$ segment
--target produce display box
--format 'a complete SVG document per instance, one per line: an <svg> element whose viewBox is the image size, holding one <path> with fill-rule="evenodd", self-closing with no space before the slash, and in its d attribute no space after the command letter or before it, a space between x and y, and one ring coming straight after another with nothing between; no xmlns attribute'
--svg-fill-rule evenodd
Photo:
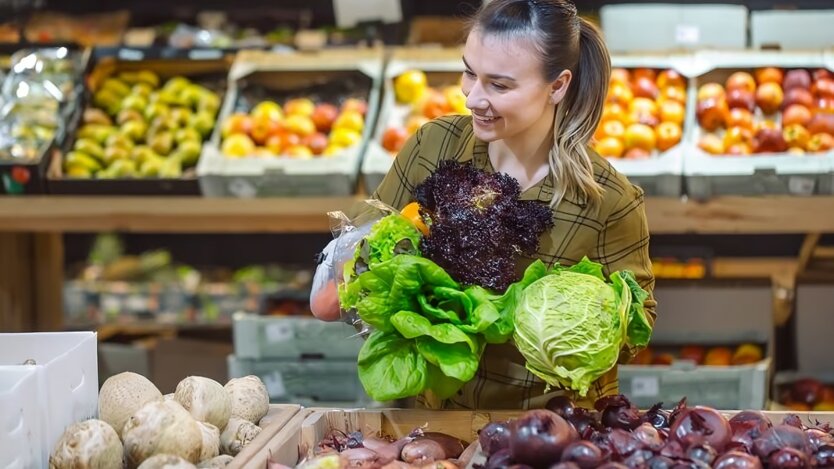
<svg viewBox="0 0 834 469"><path fill-rule="evenodd" d="M235 354L238 359L262 360L267 359L300 359L309 358L344 359L357 359L362 343L355 328L343 322L326 322L310 317L297 317L263 316L248 314L234 314L233 319L233 335Z"/></svg>
<svg viewBox="0 0 834 469"><path fill-rule="evenodd" d="M312 455L319 442L333 429L346 433L361 431L365 434L382 435L398 438L405 436L418 427L423 427L427 431L437 431L472 443L478 436L478 431L490 422L512 419L520 415L522 411L493 411L390 409L379 410L303 409L255 455L242 466L247 469L262 469L270 457L275 462L292 467ZM781 422L787 415L797 415L805 422L834 423L834 412L819 412L809 413L765 411L765 415L773 421ZM738 411L721 411L728 419Z"/></svg>
<svg viewBox="0 0 834 469"><path fill-rule="evenodd" d="M324 405L336 402L371 403L372 401L367 397L358 377L357 358L336 360L322 359L279 359L261 360L245 359L229 355L228 366L230 378L254 375L258 376L265 384L272 402L303 402L308 405Z"/></svg>
<svg viewBox="0 0 834 469"><path fill-rule="evenodd" d="M46 467L50 452L69 424L97 416L98 396L96 334L92 332L62 332L58 333L12 333L0 334L0 423L0 464L4 467ZM21 454L20 448L29 448L28 454Z"/></svg>
<svg viewBox="0 0 834 469"><path fill-rule="evenodd" d="M298 158L253 155L231 158L221 152L222 132L218 125L209 143L205 146L197 169L203 194L210 197L232 196L241 197L351 195L355 192L362 156L373 129L379 104L380 86L384 61L382 49L348 50L327 50L310 53L276 53L257 51L243 51L239 53L229 76L229 91L223 104L218 122L224 122L227 117L244 106L247 92L266 91L271 99L297 97L313 83L320 94L338 97L362 97L368 104L361 141L328 157Z"/></svg>
<svg viewBox="0 0 834 469"><path fill-rule="evenodd" d="M217 93L222 101L227 76L234 58L234 52L220 49L183 49L152 47L144 48L112 47L99 47L93 49L85 71L85 88L74 114L67 123L67 138L61 147L61 151L49 171L47 183L48 191L53 194L164 195L200 195L199 186L195 170L186 170L180 178L69 178L63 174L62 162L67 153L72 150L81 126L84 111L93 99L93 89L101 85L106 78L116 73L149 70L157 74L162 82L174 76L183 76Z"/></svg>
<svg viewBox="0 0 834 469"><path fill-rule="evenodd" d="M683 192L683 139L678 144L664 151L658 151L650 157L645 159L607 158L613 167L626 176L633 183L641 187L648 196L680 196ZM685 109L689 109L692 105L691 81L692 71L691 55L683 53L679 54L649 55L612 55L612 68L625 68L631 71L638 68L661 69L668 69L676 71L687 80L687 95ZM683 132L684 137L692 123L687 114L684 119Z"/></svg>
<svg viewBox="0 0 834 469"><path fill-rule="evenodd" d="M600 17L603 33L612 52L627 51L649 51L706 48L733 49L744 49L747 45L748 9L741 5L687 5L665 4L654 5L642 3L638 4L606 5L600 8Z"/></svg>
<svg viewBox="0 0 834 469"><path fill-rule="evenodd" d="M226 467L230 469L242 469L248 461L259 454L264 446L279 434L283 429L302 409L300 405L294 404L270 404L268 414L260 421L262 430L252 441L243 448Z"/></svg>
<svg viewBox="0 0 834 469"><path fill-rule="evenodd" d="M411 110L407 104L398 104L395 97L394 80L404 72L414 69L425 72L429 86L458 85L463 70L462 49L458 47L450 48L416 48L403 47L393 49L387 61L383 77L380 107L375 129L364 156L361 170L366 191L371 194L378 186L390 168L396 155L383 148L383 137L386 130L393 125L404 127L406 119Z"/></svg>
<svg viewBox="0 0 834 469"><path fill-rule="evenodd" d="M19 146L18 152L27 147L26 141L31 140L31 135L25 138L14 134L12 127L22 110L28 108L29 112L23 111L22 116L32 118L34 122L53 121L54 129L54 136L36 145L35 158L18 161L0 158L0 194L18 195L23 194L42 194L47 192L47 173L55 152L67 135L66 122L76 110L78 97L82 92L83 86L81 72L90 57L88 51L82 51L74 46L37 47L21 49L17 45L0 47L4 72L0 113L0 124L4 127L3 132L11 132L12 141L2 141L3 151L10 151ZM64 100L56 105L56 112L43 113L45 103L37 104L24 97L15 101L14 95L18 94L18 86L22 83L26 83L26 89L40 93L54 93L29 78L33 75L42 80L49 80L49 76L31 69L36 66L34 62L20 63L31 54L43 58L48 67L50 62L57 60L68 61L73 67L68 73L72 82L71 88L60 90L66 94ZM22 66L22 71L16 72L8 68ZM7 140L4 136L0 134L0 140ZM32 125L30 129L44 126Z"/></svg>
<svg viewBox="0 0 834 469"><path fill-rule="evenodd" d="M774 374L773 382L771 410L798 411L806 412L811 411L829 411L834 410L834 372L830 371L781 371Z"/></svg>
<svg viewBox="0 0 834 469"><path fill-rule="evenodd" d="M832 35L831 25L834 21L834 11L821 9L815 10L806 9L798 10L789 10L776 9L772 10L755 10L750 13L750 29L751 47L755 49L776 48L783 50L794 49L817 49L831 46L834 41L834 35Z"/></svg>
<svg viewBox="0 0 834 469"><path fill-rule="evenodd" d="M788 153L762 153L741 156L725 155L711 155L698 147L698 141L704 132L697 122L695 104L688 109L690 121L694 122L685 138L684 172L687 195L697 199L704 199L724 195L813 195L825 193L831 169L831 151L819 154L796 155ZM690 92L696 100L697 89L705 83L716 82L723 85L732 72L741 71L753 72L756 68L771 66L787 69L800 68L820 68L825 66L822 52L797 53L754 51L738 52L698 52L695 62L705 67L702 73L695 78ZM757 105L754 117L760 120L765 119ZM777 119L781 120L781 113L777 113Z"/></svg>

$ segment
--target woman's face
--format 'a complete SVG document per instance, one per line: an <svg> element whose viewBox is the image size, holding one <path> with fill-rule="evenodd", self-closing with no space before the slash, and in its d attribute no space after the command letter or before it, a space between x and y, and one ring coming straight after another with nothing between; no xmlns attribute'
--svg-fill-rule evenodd
<svg viewBox="0 0 834 469"><path fill-rule="evenodd" d="M481 35L476 29L469 34L463 53L463 58L465 69L462 82L463 93L467 96L466 105L472 112L474 133L477 138L486 142L523 136L531 129L542 127L549 130L552 126L554 105L562 96L551 96L560 79L552 83L545 82L542 72L542 64L531 41L524 39L507 39L490 35Z"/></svg>

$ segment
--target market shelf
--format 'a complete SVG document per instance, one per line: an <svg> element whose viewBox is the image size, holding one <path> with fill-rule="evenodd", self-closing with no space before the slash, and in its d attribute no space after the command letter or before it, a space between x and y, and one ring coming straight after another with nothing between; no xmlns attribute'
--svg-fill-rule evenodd
<svg viewBox="0 0 834 469"><path fill-rule="evenodd" d="M0 197L0 232L76 232L111 231L166 233L308 233L329 231L328 211L347 210L363 196L339 197L243 199L184 197L72 197L38 196L34 197ZM834 197L763 196L759 197L720 197L703 202L674 198L648 197L646 203L650 231L655 234L794 234L834 232Z"/></svg>

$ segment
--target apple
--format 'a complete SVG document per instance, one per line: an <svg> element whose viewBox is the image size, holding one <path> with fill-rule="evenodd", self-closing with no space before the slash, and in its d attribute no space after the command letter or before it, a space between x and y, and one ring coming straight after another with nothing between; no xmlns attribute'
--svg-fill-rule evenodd
<svg viewBox="0 0 834 469"><path fill-rule="evenodd" d="M298 114L289 114L283 122L283 128L292 133L297 134L302 137L312 134L317 131L315 125L309 116Z"/></svg>
<svg viewBox="0 0 834 469"><path fill-rule="evenodd" d="M756 82L760 85L767 83L775 83L781 86L782 82L784 78L784 72L782 69L773 67L766 67L757 69L754 73Z"/></svg>
<svg viewBox="0 0 834 469"><path fill-rule="evenodd" d="M747 128L751 130L753 129L753 114L746 109L740 108L735 108L730 110L727 115L726 122L726 127L740 127Z"/></svg>
<svg viewBox="0 0 834 469"><path fill-rule="evenodd" d="M422 110L422 114L429 119L434 119L449 114L452 110L446 98L441 93L429 91L428 95L423 103Z"/></svg>
<svg viewBox="0 0 834 469"><path fill-rule="evenodd" d="M682 126L685 116L685 110L684 105L676 101L669 100L667 101L663 101L660 105L660 118L661 122L672 122Z"/></svg>
<svg viewBox="0 0 834 469"><path fill-rule="evenodd" d="M316 132L303 138L301 144L307 146L311 151L313 155L318 155L322 154L325 149L328 145L328 137L324 134L320 132Z"/></svg>
<svg viewBox="0 0 834 469"><path fill-rule="evenodd" d="M627 107L634 97L634 93L629 85L619 82L615 82L610 87L606 98L606 102L615 103Z"/></svg>
<svg viewBox="0 0 834 469"><path fill-rule="evenodd" d="M679 124L671 122L662 122L655 130L656 134L657 148L662 151L666 151L679 143L682 136L682 130Z"/></svg>
<svg viewBox="0 0 834 469"><path fill-rule="evenodd" d="M640 77L635 80L632 85L632 90L635 97L639 97L651 99L653 100L657 98L659 94L659 88L655 82L647 77Z"/></svg>
<svg viewBox="0 0 834 469"><path fill-rule="evenodd" d="M368 104L364 99L354 98L350 98L345 100L340 109L342 113L350 111L354 111L357 112L363 116L367 115Z"/></svg>
<svg viewBox="0 0 834 469"><path fill-rule="evenodd" d="M273 120L272 115L268 113L262 113L252 119L252 126L250 131L250 135L253 141L258 145L263 145L270 136L278 132L281 127L277 120Z"/></svg>
<svg viewBox="0 0 834 469"><path fill-rule="evenodd" d="M284 111L287 116L295 115L308 117L311 116L315 108L313 101L307 98L295 98L287 101L284 106Z"/></svg>
<svg viewBox="0 0 834 469"><path fill-rule="evenodd" d="M765 119L754 123L754 133L763 128L770 129L781 129L781 125L774 120L770 119Z"/></svg>
<svg viewBox="0 0 834 469"><path fill-rule="evenodd" d="M793 70L789 70L785 75L782 86L785 91L795 88L811 89L811 77L807 70L803 69L795 69Z"/></svg>
<svg viewBox="0 0 834 469"><path fill-rule="evenodd" d="M305 145L300 144L298 145L293 145L285 149L284 155L294 158L301 159L309 159L313 157L313 153L311 149Z"/></svg>
<svg viewBox="0 0 834 469"><path fill-rule="evenodd" d="M821 96L816 100L815 107L815 113L827 113L829 114L834 113L834 97Z"/></svg>
<svg viewBox="0 0 834 469"><path fill-rule="evenodd" d="M339 114L338 108L334 105L329 103L321 103L316 105L311 116L310 116L316 128L320 132L329 132L332 127L333 123L337 118Z"/></svg>
<svg viewBox="0 0 834 469"><path fill-rule="evenodd" d="M224 155L232 157L244 157L253 154L255 150L255 145L248 135L235 133L228 136L222 143L221 150Z"/></svg>
<svg viewBox="0 0 834 469"><path fill-rule="evenodd" d="M730 127L725 133L723 139L724 147L727 148L735 144L745 144L752 147L753 141L753 132L749 129L738 127Z"/></svg>
<svg viewBox="0 0 834 469"><path fill-rule="evenodd" d="M786 143L790 147L788 149L796 147L804 150L807 146L810 139L811 135L806 128L798 124L792 124L787 126L783 130L783 137Z"/></svg>
<svg viewBox="0 0 834 469"><path fill-rule="evenodd" d="M782 126L785 127L794 124L799 124L803 126L807 126L811 120L812 116L811 111L806 107L800 104L793 104L785 109L782 115Z"/></svg>
<svg viewBox="0 0 834 469"><path fill-rule="evenodd" d="M348 110L341 113L332 126L333 129L338 129L342 128L351 130L360 133L363 131L365 124L363 115L357 111L353 110Z"/></svg>
<svg viewBox="0 0 834 469"><path fill-rule="evenodd" d="M386 129L382 137L382 146L388 151L392 153L398 153L409 137L409 134L404 127L393 126Z"/></svg>
<svg viewBox="0 0 834 469"><path fill-rule="evenodd" d="M416 133L422 126L429 122L429 119L424 116L418 115L414 115L409 117L406 121L406 130L409 135Z"/></svg>
<svg viewBox="0 0 834 469"><path fill-rule="evenodd" d="M805 149L800 147L792 146L790 148L789 146L787 153L792 155L801 156L806 154Z"/></svg>
<svg viewBox="0 0 834 469"><path fill-rule="evenodd" d="M760 85L755 92L755 102L765 114L771 114L775 112L780 108L784 98L783 90L779 84L771 82L767 82Z"/></svg>
<svg viewBox="0 0 834 469"><path fill-rule="evenodd" d="M784 109L794 104L800 104L808 108L810 108L814 106L813 96L809 90L802 88L794 88L784 92L784 99L782 105Z"/></svg>
<svg viewBox="0 0 834 469"><path fill-rule="evenodd" d="M682 346L679 356L681 360L690 360L699 365L703 363L706 351L704 347L700 346Z"/></svg>
<svg viewBox="0 0 834 469"><path fill-rule="evenodd" d="M834 135L834 114L816 113L811 119L807 126L808 131L813 135L820 133L826 133Z"/></svg>
<svg viewBox="0 0 834 469"><path fill-rule="evenodd" d="M825 133L817 133L812 135L808 143L807 148L808 152L819 152L828 151L834 148L834 138L831 134Z"/></svg>
<svg viewBox="0 0 834 469"><path fill-rule="evenodd" d="M629 113L626 119L626 124L632 124L637 123L646 125L651 127L655 127L661 122L659 117L641 110L636 110Z"/></svg>
<svg viewBox="0 0 834 469"><path fill-rule="evenodd" d="M234 134L242 134L247 135L251 131L252 125L252 119L246 113L235 113L228 116L222 124L221 133L224 138Z"/></svg>
<svg viewBox="0 0 834 469"><path fill-rule="evenodd" d="M662 353L655 356L652 361L652 365L666 365L666 366L670 365L675 361L675 357L669 353Z"/></svg>
<svg viewBox="0 0 834 469"><path fill-rule="evenodd" d="M725 125L726 117L729 111L726 101L722 98L711 97L697 103L696 114L699 124L705 129L709 131L713 131Z"/></svg>
<svg viewBox="0 0 834 469"><path fill-rule="evenodd" d="M813 83L811 88L811 92L816 96L821 97L823 96L828 97L834 97L834 79L828 78L822 78Z"/></svg>
<svg viewBox="0 0 834 469"><path fill-rule="evenodd" d="M674 70L669 69L659 72L656 82L657 87L661 89L671 86L673 87L684 88L686 87L686 80L681 74Z"/></svg>
<svg viewBox="0 0 834 469"><path fill-rule="evenodd" d="M708 350L704 359L704 365L709 366L728 366L731 364L732 354L732 350L726 347L713 347Z"/></svg>
<svg viewBox="0 0 834 469"><path fill-rule="evenodd" d="M819 68L814 71L812 75L813 80L819 80L825 78L834 79L834 73L827 69L823 68Z"/></svg>
<svg viewBox="0 0 834 469"><path fill-rule="evenodd" d="M735 156L739 156L750 155L752 152L751 146L746 143L738 143L731 145L725 149L725 154Z"/></svg>
<svg viewBox="0 0 834 469"><path fill-rule="evenodd" d="M682 104L686 104L686 90L683 88L671 87L667 87L661 89L660 95L657 101L676 101ZM723 90L722 93L723 96Z"/></svg>
<svg viewBox="0 0 834 469"><path fill-rule="evenodd" d="M593 148L600 156L614 158L622 157L625 149L621 140L613 137L605 137L594 144Z"/></svg>
<svg viewBox="0 0 834 469"><path fill-rule="evenodd" d="M755 133L753 144L753 151L756 153L779 153L787 151L788 145L784 138L783 133L777 129L761 129Z"/></svg>
<svg viewBox="0 0 834 469"><path fill-rule="evenodd" d="M279 131L279 132L270 136L266 142L266 146L273 154L280 155L284 154L285 150L293 146L300 145L301 143L301 137L296 134L284 131Z"/></svg>
<svg viewBox="0 0 834 469"><path fill-rule="evenodd" d="M595 133L595 138L600 139L607 137L612 137L622 139L625 133L625 125L620 121L614 120L610 120L601 123Z"/></svg>
<svg viewBox="0 0 834 469"><path fill-rule="evenodd" d="M626 107L616 103L606 103L603 107L603 111L601 117L601 122L605 122L611 120L625 121L627 114Z"/></svg>
<svg viewBox="0 0 834 469"><path fill-rule="evenodd" d="M699 88L697 94L697 100L700 101L705 100L709 98L717 98L725 96L725 90L721 84L715 83L706 83Z"/></svg>
<svg viewBox="0 0 834 469"><path fill-rule="evenodd" d="M651 157L651 152L639 147L635 147L627 151L623 156L626 159L647 159Z"/></svg>
<svg viewBox="0 0 834 469"><path fill-rule="evenodd" d="M264 101L259 103L251 110L250 114L253 119L267 119L277 121L283 117L283 113L279 104L272 101Z"/></svg>
<svg viewBox="0 0 834 469"><path fill-rule="evenodd" d="M710 154L715 155L719 155L724 154L724 145L722 139L714 134L706 134L701 136L698 142L698 147L702 150Z"/></svg>
<svg viewBox="0 0 834 469"><path fill-rule="evenodd" d="M657 104L651 99L646 98L642 97L636 97L630 104L628 109L630 114L648 114L656 117L659 116L659 110Z"/></svg>
<svg viewBox="0 0 834 469"><path fill-rule="evenodd" d="M752 112L754 111L756 102L754 93L742 88L728 89L726 98L727 104L729 108L738 108L736 107L744 108Z"/></svg>
<svg viewBox="0 0 834 469"><path fill-rule="evenodd" d="M631 80L631 73L627 69L623 68L612 68L610 78L610 83L617 82L622 83L628 85Z"/></svg>
<svg viewBox="0 0 834 469"><path fill-rule="evenodd" d="M656 81L657 74L654 69L644 68L637 68L632 71L632 79L634 83L641 78L647 78L654 82Z"/></svg>
<svg viewBox="0 0 834 469"><path fill-rule="evenodd" d="M728 92L735 89L738 89L746 91L752 94L756 89L756 82L753 76L749 73L740 71L731 74L724 85Z"/></svg>
<svg viewBox="0 0 834 469"><path fill-rule="evenodd" d="M648 152L650 152L655 149L657 141L654 130L649 126L644 124L637 123L627 126L624 137L624 142L626 150L630 150L633 148L640 148Z"/></svg>

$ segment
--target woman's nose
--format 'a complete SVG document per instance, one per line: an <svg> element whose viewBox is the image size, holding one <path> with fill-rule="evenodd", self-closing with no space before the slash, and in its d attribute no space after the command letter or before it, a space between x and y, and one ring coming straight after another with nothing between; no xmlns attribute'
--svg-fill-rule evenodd
<svg viewBox="0 0 834 469"><path fill-rule="evenodd" d="M483 89L477 81L469 89L467 94L467 89L463 89L466 96L466 107L470 109L485 109L488 105Z"/></svg>

